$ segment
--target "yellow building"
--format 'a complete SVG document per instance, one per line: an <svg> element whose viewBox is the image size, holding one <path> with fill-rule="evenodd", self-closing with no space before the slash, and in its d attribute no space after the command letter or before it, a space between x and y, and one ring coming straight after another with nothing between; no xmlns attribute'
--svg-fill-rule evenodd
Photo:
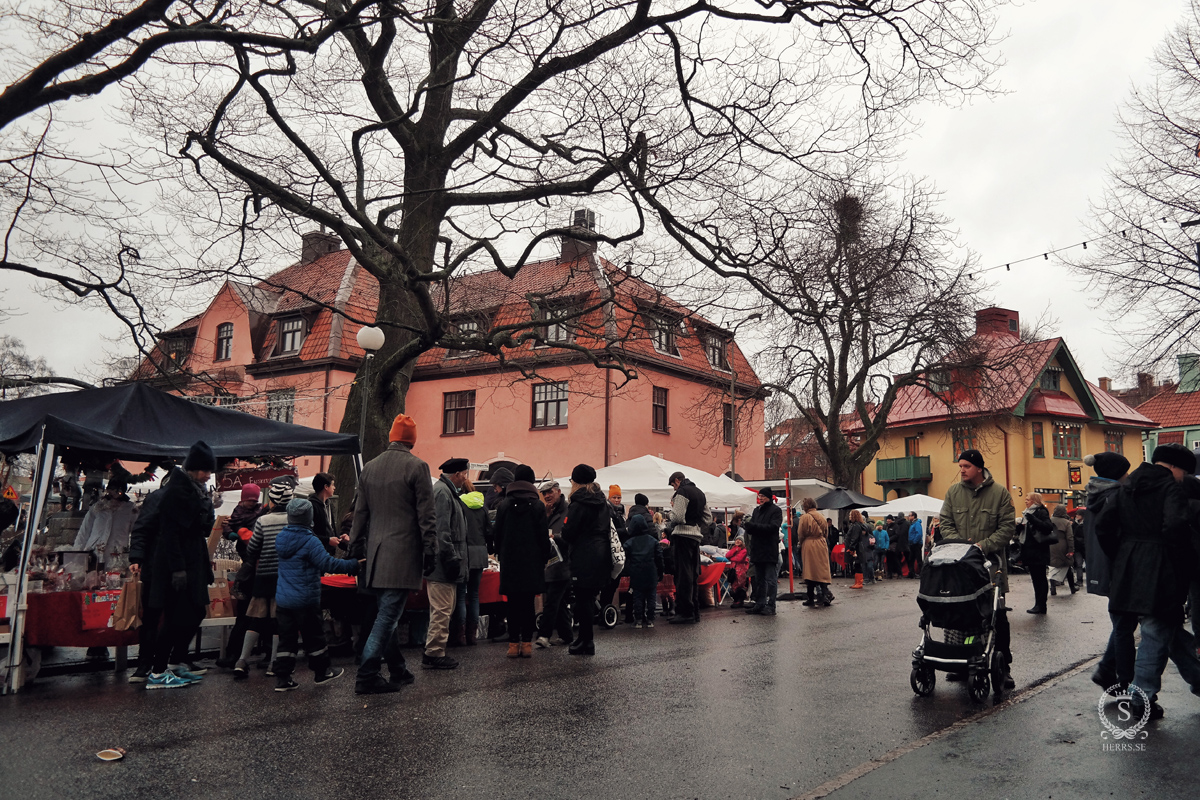
<svg viewBox="0 0 1200 800"><path fill-rule="evenodd" d="M941 498L952 483L959 480L957 456L968 447L980 450L994 479L1008 487L1019 509L1023 495L1033 490L1042 493L1048 505L1059 502L1082 503L1082 489L1093 472L1081 461L1084 455L1106 450L1123 453L1135 467L1142 462L1141 432L1157 427L1156 423L1084 379L1062 338L1023 343L1018 337L1020 323L1017 311L990 307L977 312L974 342L990 366L929 374L926 385L903 388L893 407L876 457L864 476L866 494L872 481L878 485L878 494L887 499L919 493Z"/></svg>

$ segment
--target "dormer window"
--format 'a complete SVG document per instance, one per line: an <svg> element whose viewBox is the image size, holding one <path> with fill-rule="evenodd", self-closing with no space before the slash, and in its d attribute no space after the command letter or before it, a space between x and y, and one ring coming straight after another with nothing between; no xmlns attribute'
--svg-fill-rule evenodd
<svg viewBox="0 0 1200 800"><path fill-rule="evenodd" d="M646 314L647 326L653 340L655 349L661 353L678 356L679 352L676 341L680 323L677 319L662 315Z"/></svg>
<svg viewBox="0 0 1200 800"><path fill-rule="evenodd" d="M163 367L165 371L174 372L182 370L185 363L190 353L190 338L172 338L161 341L161 350L165 356Z"/></svg>
<svg viewBox="0 0 1200 800"><path fill-rule="evenodd" d="M936 394L941 394L950 390L950 375L948 371L944 370L938 370L929 374L928 382L929 390Z"/></svg>
<svg viewBox="0 0 1200 800"><path fill-rule="evenodd" d="M729 372L728 351L728 341L722 336L715 333L710 333L705 336L705 351L709 362L712 367Z"/></svg>
<svg viewBox="0 0 1200 800"><path fill-rule="evenodd" d="M473 318L460 318L452 322L452 328L454 333L458 336L464 338L471 338L478 337L482 331L483 327L477 319ZM458 358L467 357L475 354L474 351L466 350L447 349L446 358Z"/></svg>
<svg viewBox="0 0 1200 800"><path fill-rule="evenodd" d="M294 317L279 320L279 337L278 354L298 354L302 347L305 335L305 325L302 317Z"/></svg>
<svg viewBox="0 0 1200 800"><path fill-rule="evenodd" d="M1062 373L1062 369L1052 368L1048 368L1041 374L1039 386L1042 390L1051 391L1060 391L1060 380Z"/></svg>
<svg viewBox="0 0 1200 800"><path fill-rule="evenodd" d="M215 355L215 361L221 361L230 360L232 356L233 324L227 322L221 324L217 327L217 331Z"/></svg>
<svg viewBox="0 0 1200 800"><path fill-rule="evenodd" d="M570 343L575 338L570 323L564 318L570 318L575 313L572 308L565 306L554 308L534 307L534 320L547 323L538 326L536 330L537 337L541 340L535 346L544 347L551 343Z"/></svg>

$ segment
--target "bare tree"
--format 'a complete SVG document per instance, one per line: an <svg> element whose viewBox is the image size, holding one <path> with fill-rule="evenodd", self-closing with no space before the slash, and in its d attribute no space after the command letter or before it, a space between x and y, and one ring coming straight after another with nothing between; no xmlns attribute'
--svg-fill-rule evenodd
<svg viewBox="0 0 1200 800"><path fill-rule="evenodd" d="M270 237L308 220L333 230L380 284L378 322L389 332L368 406L367 455L379 448L392 416L402 409L414 359L450 335L449 319L433 287L485 266L515 277L543 243L566 233L620 247L650 231L670 234L688 257L721 275L760 281L748 266L765 262L774 210L804 175L822 171L835 156L876 152L903 128L900 111L920 98L960 96L980 88L991 68L984 53L992 34L988 0L926 0L902 7L880 2L701 3L658 7L650 1L537 5L440 0L418 7L382 0L356 10L340 0L323 3L284 0L274 6L297 13L354 16L357 20L313 55L236 43L177 51L131 79L133 120L164 142L164 160L155 168L187 182L193 193L176 195L195 233L230 245L212 261L224 269L229 249L252 263ZM574 226L554 214L582 195L611 209L611 229ZM360 386L355 385L342 426L357 430ZM489 352L505 342L474 342ZM457 348L474 344L454 337Z"/></svg>
<svg viewBox="0 0 1200 800"><path fill-rule="evenodd" d="M892 408L902 388L922 384L948 399L956 384L972 374L974 313L979 304L979 291L969 276L973 258L958 252L946 221L934 209L935 194L921 182L908 182L894 190L857 179L824 181L808 195L811 202L803 223L781 245L777 267L760 278L779 303L769 314L774 343L759 354L759 369L770 376L767 386L789 398L818 439L836 483L852 487L875 454Z"/></svg>
<svg viewBox="0 0 1200 800"><path fill-rule="evenodd" d="M1154 75L1145 86L1135 89L1118 118L1123 144L1102 198L1093 205L1093 228L1097 237L1071 265L1092 280L1119 333L1124 334L1128 348L1123 365L1129 372L1152 369L1180 351L1200 348L1200 233L1189 225L1200 219L1200 81L1200 2L1192 0L1180 25L1170 33L1154 54Z"/></svg>

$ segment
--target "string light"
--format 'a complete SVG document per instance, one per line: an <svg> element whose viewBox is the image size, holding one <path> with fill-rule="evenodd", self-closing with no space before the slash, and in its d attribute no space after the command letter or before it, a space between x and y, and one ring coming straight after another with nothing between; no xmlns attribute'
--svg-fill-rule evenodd
<svg viewBox="0 0 1200 800"><path fill-rule="evenodd" d="M1007 272L1011 272L1012 264L1019 264L1036 259L1038 255L1034 255L979 270L967 276L972 279L976 273L989 273L1003 268ZM1055 255L1079 247L1084 250L1088 250L1088 241L1081 242L1044 252L1040 254L1044 261L1048 261L1050 255ZM1094 242L1118 236L1128 240L1128 228L1104 235L1090 241ZM1169 222L1169 218L1163 217L1160 221L1165 224Z"/></svg>

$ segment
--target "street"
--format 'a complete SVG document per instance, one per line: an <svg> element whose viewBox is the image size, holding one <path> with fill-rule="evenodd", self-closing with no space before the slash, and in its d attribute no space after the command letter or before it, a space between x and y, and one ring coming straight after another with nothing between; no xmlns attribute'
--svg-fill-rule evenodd
<svg viewBox="0 0 1200 800"><path fill-rule="evenodd" d="M848 580L834 580L835 605L821 610L781 601L776 618L750 617L727 608L705 612L702 625L598 631L595 658L570 657L562 647L535 651L532 660L509 660L501 643L454 650L463 665L452 673L416 670L417 682L396 695L360 697L353 694L352 663L346 677L317 688L302 667L296 692L277 694L260 671L243 683L214 668L199 686L150 693L110 673L45 678L16 696L0 698L0 773L6 797L172 798L379 797L408 798L793 798L831 793L830 797L1094 797L1101 793L1097 768L1128 776L1130 790L1185 797L1187 758L1167 753L1186 753L1199 707L1171 666L1164 679L1165 720L1151 724L1146 753L1104 753L1089 665L1070 671L1102 651L1108 628L1104 599L1082 594L1051 597L1047 617L1026 615L1033 594L1027 576L1014 576L1011 596L1016 703L972 705L963 686L940 679L932 698L916 698L909 686L910 652L919 639L916 581L895 580L852 592ZM115 745L128 749L123 761L101 763L94 753ZM979 720L922 743L929 736L982 712ZM410 649L405 654L414 668L420 652Z"/></svg>

